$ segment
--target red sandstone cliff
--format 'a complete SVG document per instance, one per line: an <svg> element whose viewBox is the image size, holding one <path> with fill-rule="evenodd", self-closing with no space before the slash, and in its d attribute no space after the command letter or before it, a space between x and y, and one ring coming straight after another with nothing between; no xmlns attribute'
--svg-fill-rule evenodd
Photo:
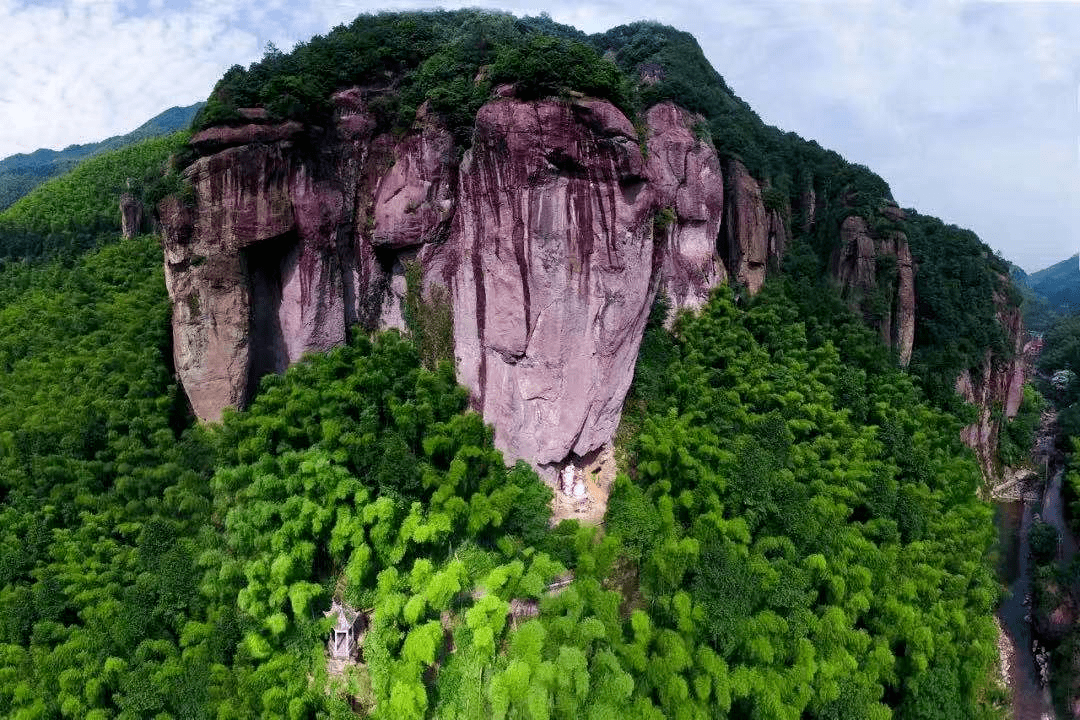
<svg viewBox="0 0 1080 720"><path fill-rule="evenodd" d="M1023 398L1023 386L1026 380L1027 368L1032 364L1030 354L1037 351L1037 343L1033 341L1026 344L1022 313L1019 307L1011 304L1004 293L995 291L994 298L998 320L1009 342L1011 354L1009 358L996 358L989 348L981 365L974 374L966 370L957 378L956 390L966 401L975 404L978 414L976 421L963 429L961 435L964 442L974 450L987 483L993 485L999 474L998 451L998 437L1004 421L1016 416ZM1004 285L1011 281L1003 274L998 281Z"/></svg>
<svg viewBox="0 0 1080 720"><path fill-rule="evenodd" d="M334 124L328 128L268 122L265 113L251 109L247 126L209 128L191 139L199 158L184 172L196 191L194 209L168 198L160 207L173 326L175 365L195 412L203 420L218 420L224 407L244 405L264 373L281 371L305 352L325 350L345 341L349 326L404 328L405 264L419 261L424 293L449 299L452 306L454 355L459 377L471 390L474 405L495 428L496 443L508 456L543 465L586 454L609 442L616 429L647 315L657 291L666 293L674 310L700 308L714 286L729 279L756 293L789 243L790 212L765 208L762 187L736 159L721 164L711 145L694 136L694 117L667 102L647 112L643 136L615 106L600 100L520 102L508 87L478 112L472 147L460 158L450 135L424 107L403 137L379 132L360 89L336 93ZM887 203L872 224L854 213L843 221L830 269L845 296L907 365L915 335L914 264L902 228L904 212ZM1015 415L1024 378L1021 359L1002 363L988 356L980 373L960 376L956 389L980 408L979 421L963 431L989 478L996 454L997 406ZM998 297L999 318L1020 354L1022 330L1018 311ZM805 230L815 222L816 198L810 189L800 199L797 217Z"/></svg>
<svg viewBox="0 0 1080 720"><path fill-rule="evenodd" d="M406 263L420 262L424 293L448 298L452 306L454 355L459 375L507 456L543 465L590 453L612 439L649 310L657 292L663 290L675 310L701 307L713 287L729 278L756 292L789 243L790 212L765 208L762 187L736 159L721 164L712 147L692 132L696 118L667 102L648 110L643 136L616 107L600 100L520 102L508 87L478 112L472 146L462 158L439 121L422 107L411 130L400 137L379 132L360 89L335 94L335 121L329 129L268 122L265 113L249 110L247 126L209 128L191 139L199 157L185 172L195 191L194 209L168 198L160 207L177 371L198 417L216 421L224 407L244 405L263 374L281 371L305 352L325 350L345 341L349 326L403 328ZM902 228L904 213L888 203L872 224L854 213L843 221L830 269L848 300L907 364L915 333L914 264ZM960 376L956 389L981 408L978 422L963 432L987 473L996 455L996 406L1014 415L1022 394L1022 361L1000 363L989 356L980 374ZM1019 313L998 297L1000 320L1020 351ZM816 200L811 189L801 196L797 216L805 231L815 222Z"/></svg>
<svg viewBox="0 0 1080 720"><path fill-rule="evenodd" d="M830 261L830 272L841 286L843 295L857 312L861 312L865 321L880 332L882 341L897 352L901 366L908 366L914 345L916 307L914 265L905 234L897 229L872 231L863 217L852 214L843 221L840 231L841 240ZM904 219L904 212L890 203L879 209L879 215L893 226L900 226Z"/></svg>
<svg viewBox="0 0 1080 720"><path fill-rule="evenodd" d="M422 107L411 131L400 137L378 132L359 89L335 94L335 126L325 129L266 123L264 114L249 113L253 123L241 128L209 128L191 139L200 156L185 172L196 192L194 210L170 199L160 205L177 370L198 417L216 421L224 407L244 405L263 373L280 371L307 351L324 350L344 341L350 325L402 327L406 260L420 262L425 293L444 293L452 302L455 358L459 374L507 455L542 465L585 454L608 442L616 429L647 315L661 287L676 309L700 307L713 287L731 275L756 291L770 255L783 252L783 224L764 210L758 185L739 165L734 170L732 212L724 216L724 175L714 149L691 132L696 117L665 103L648 111L644 138L612 104L597 100L525 102L508 97L493 100L479 110L472 147L459 160L449 134ZM732 252L722 258L715 243L723 222Z"/></svg>

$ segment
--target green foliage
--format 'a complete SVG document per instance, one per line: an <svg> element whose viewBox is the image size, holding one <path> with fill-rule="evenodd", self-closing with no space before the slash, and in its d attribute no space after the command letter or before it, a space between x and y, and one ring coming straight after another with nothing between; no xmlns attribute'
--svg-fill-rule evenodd
<svg viewBox="0 0 1080 720"><path fill-rule="evenodd" d="M1034 279L1017 266L1009 264L1009 274L1021 296L1021 305L1023 312L1025 329L1033 333L1044 333L1049 329L1060 319L1059 313L1063 308L1055 307L1031 287Z"/></svg>
<svg viewBox="0 0 1080 720"><path fill-rule="evenodd" d="M1003 464L1011 466L1021 465L1029 460L1035 437L1046 403L1042 396L1030 385L1025 385L1023 389L1023 398L1015 417L1003 423L999 439L998 456Z"/></svg>
<svg viewBox="0 0 1080 720"><path fill-rule="evenodd" d="M1025 277L1025 285L1031 290L1033 303L1045 314L1074 314L1080 311L1080 257L1074 256Z"/></svg>
<svg viewBox="0 0 1080 720"><path fill-rule="evenodd" d="M1045 565L1053 561L1056 557L1059 539L1059 533L1053 525L1043 522L1035 522L1030 529L1028 539L1032 558L1036 564Z"/></svg>
<svg viewBox="0 0 1080 720"><path fill-rule="evenodd" d="M769 186L762 191L762 203L764 208L768 211L773 211L782 212L787 209L788 198L786 192L780 188Z"/></svg>
<svg viewBox="0 0 1080 720"><path fill-rule="evenodd" d="M1072 449L1067 466L1063 469L1062 498L1064 505L1064 513L1070 529L1075 534L1080 534L1080 456L1078 456L1077 442L1075 435L1071 442Z"/></svg>
<svg viewBox="0 0 1080 720"><path fill-rule="evenodd" d="M518 46L505 47L498 52L491 68L492 82L516 82L516 91L519 97L530 99L560 94L569 88L593 96L609 99L625 110L630 110L628 88L618 67L614 62L605 60L591 47L583 43L550 36L537 35Z"/></svg>
<svg viewBox="0 0 1080 720"><path fill-rule="evenodd" d="M449 292L443 285L435 285L424 293L421 263L417 260L405 263L406 294L402 309L405 322L410 335L419 352L425 367L433 370L441 361L453 362L454 337L453 332L453 314Z"/></svg>
<svg viewBox="0 0 1080 720"><path fill-rule="evenodd" d="M677 339L663 331L664 302L658 301L641 370L655 378L634 390L641 431L628 437L635 477L621 476L612 494L606 536L570 522L548 532L550 491L523 462L508 470L445 363L427 371L413 345L393 333L354 342L265 380L249 411L227 414L221 426L182 433L167 375L150 373L151 385L133 383L160 363L167 327L157 244L142 240L119 242L67 271L55 266L4 270L2 322L25 326L24 312L49 307L53 321L83 324L10 341L28 354L13 361L10 387L55 387L19 369L71 356L74 371L85 372L98 361L56 345L103 313L112 332L88 335L78 347L119 353L126 342L154 351L118 361L107 378L59 381L97 396L65 405L49 395L29 396L0 420L5 451L0 642L12 674L0 675L2 712L194 717L340 713L347 698L379 717L735 717L781 716L920 717L935 706L979 718L978 694L993 656L992 626L985 623L996 593L983 560L991 533L988 510L973 498L978 469L958 457L957 424L919 404L908 380L887 370L851 374L829 343L811 349L792 303L772 289L745 311L719 296L698 319L680 319ZM340 678L327 676L321 654L328 626L321 613L335 594L370 612L361 665ZM142 282L161 311L151 340L144 328ZM868 426L852 425L850 405L860 385ZM556 595L544 590L568 566L576 579ZM507 616L513 602L536 601L537 616ZM92 292L96 303L72 302L62 292Z"/></svg>
<svg viewBox="0 0 1080 720"><path fill-rule="evenodd" d="M1038 361L1039 380L1038 387L1042 394L1057 411L1058 443L1062 451L1073 452L1072 438L1080 437L1080 383L1074 379L1080 371L1080 313L1060 318L1044 336L1044 345Z"/></svg>
<svg viewBox="0 0 1080 720"><path fill-rule="evenodd" d="M425 100L442 117L460 143L468 144L475 112L489 96L493 82L519 82L519 91L529 97L561 94L567 89L607 98L629 110L628 87L615 64L602 60L581 33L543 18L516 19L507 14L475 10L363 14L352 23L298 45L287 55L270 46L264 58L246 69L234 65L218 83L193 125L198 128L244 121L237 108L264 106L274 118L323 119L331 112L330 95L335 90L360 85L372 88L374 106L383 110L382 122L391 127L405 128L412 124L416 110Z"/></svg>
<svg viewBox="0 0 1080 720"><path fill-rule="evenodd" d="M135 144L149 138L172 134L187 128L203 103L198 103L188 107L173 107L149 120L134 131L121 136L112 137L97 143L70 146L59 151L40 149L28 154L17 154L0 160L0 212L48 179L59 176L71 170L84 159Z"/></svg>
<svg viewBox="0 0 1080 720"><path fill-rule="evenodd" d="M127 190L138 196L165 173L165 166L169 156L186 145L189 134L183 132L164 137L151 139L85 160L69 173L46 182L0 214L0 258L31 258L43 256L69 256L113 240L120 231L119 195Z"/></svg>
<svg viewBox="0 0 1080 720"><path fill-rule="evenodd" d="M956 397L954 389L957 376L965 369L978 367L984 360L988 348L1000 359L1007 359L1009 351L994 299L997 291L1012 286L976 234L908 210L907 233L913 256L921 260L915 280L918 309L915 320L916 335L911 370L922 377L928 396L943 407L949 407Z"/></svg>
<svg viewBox="0 0 1080 720"><path fill-rule="evenodd" d="M813 229L790 244L786 277L747 301L721 289L699 317L679 317L667 332L668 303L661 295L651 311L619 438L624 471L614 483L604 532L568 521L549 529L551 491L524 462L508 468L447 362L453 337L446 296L421 296L418 266L407 266L405 315L411 335L355 333L350 344L264 379L250 408L196 429L168 368L171 353L160 249L152 238L115 242L117 190L133 177L146 201L182 189L178 137L122 151L111 168L90 162L0 215L7 255L68 254L62 263L8 262L0 271L0 712L13 717L349 717L353 707L376 718L984 718L996 715L987 691L996 657L991 611L998 595L987 561L993 536L989 509L975 498L979 470L957 439L961 420L931 407L872 332L820 278L845 216L861 213L876 231L894 230L878 212L889 188L874 174L799 138L766 127L709 66L691 36L645 22L589 37L544 18L441 11L365 16L284 54L271 47L262 62L226 73L197 123L237 122L238 108L262 104L276 117L325 118L333 90L360 83L368 88L384 129L401 129L427 101L462 141L495 82L515 82L524 97L584 92L610 98L629 111L669 98L705 115L697 130L768 183L770 209L796 208L800 192L813 187L822 204ZM964 324L983 317L986 296L955 318L947 306L970 300L953 282L998 290L993 259L969 271L948 264L947 252L977 254L977 239L916 219L930 289L925 312L937 313L924 347L939 349L950 317L963 363L994 338ZM332 598L364 611L363 662L336 676L323 659ZM956 368L930 353L918 377L945 377ZM1026 431L1022 423L1005 431L1017 446ZM645 71L656 84L627 83Z"/></svg>
<svg viewBox="0 0 1080 720"><path fill-rule="evenodd" d="M721 291L699 316L678 322L672 350L642 352L633 390L641 431L627 438L628 465L637 477L620 479L612 493L606 526L624 537L624 549L638 564L655 632L677 634L692 659L707 651L724 670L723 692L732 717L994 717L995 709L982 703L997 658L990 614L998 592L985 557L994 539L989 508L974 498L980 472L958 445L958 421L922 403L916 388L887 362L846 367L827 333L831 325L818 325L819 344L810 342L798 308L777 284L763 291L747 310L738 310L727 291ZM668 717L688 712L694 697L677 688L678 681L656 688ZM695 661L674 664L688 669L687 688L697 688ZM667 375L665 385L649 379Z"/></svg>
<svg viewBox="0 0 1080 720"><path fill-rule="evenodd" d="M18 671L0 681L0 713L10 717L37 711L46 715L113 716L123 710L138 717L171 707L180 715L198 717L183 709L206 698L203 677L226 650L218 646L201 667L182 671L176 642L189 616L202 614L204 603L197 590L196 541L208 504L201 493L208 469L196 438L176 435L187 421L165 362L169 347L168 306L163 284L161 252L155 237L120 241L65 266L12 263L0 273L0 490L0 610L3 654L17 663ZM228 643L230 634L223 630L216 641Z"/></svg>
<svg viewBox="0 0 1080 720"><path fill-rule="evenodd" d="M1045 376L1050 376L1062 370L1068 370L1080 375L1080 313L1060 319L1044 336L1044 346L1038 360L1038 369ZM1042 386L1043 394L1054 403L1056 407L1063 410L1080 400L1080 383L1073 382L1063 387L1054 387L1047 383Z"/></svg>
<svg viewBox="0 0 1080 720"><path fill-rule="evenodd" d="M675 212L673 208L665 207L657 212L654 216L653 221L653 227L654 237L658 239L665 237L668 230L676 218Z"/></svg>

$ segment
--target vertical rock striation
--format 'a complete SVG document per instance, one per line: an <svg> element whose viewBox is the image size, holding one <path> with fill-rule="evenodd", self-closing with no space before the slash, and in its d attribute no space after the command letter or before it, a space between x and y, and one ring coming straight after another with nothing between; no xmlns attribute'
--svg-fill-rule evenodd
<svg viewBox="0 0 1080 720"><path fill-rule="evenodd" d="M984 360L974 374L967 369L957 378L956 391L967 401L977 407L977 420L962 430L961 436L965 444L972 448L979 462L984 478L990 487L994 484L999 474L998 451L998 438L1004 422L1016 416L1023 399L1023 388L1026 378L1027 367L1032 361L1028 353L1037 352L1037 347L1025 345L1025 334L1021 309L1010 303L1005 294L995 290L994 299L998 320L1009 343L1009 358L998 357L988 348ZM998 275L998 282L1004 285L1011 281L1005 275Z"/></svg>
<svg viewBox="0 0 1080 720"><path fill-rule="evenodd" d="M770 257L770 237L773 237L772 248L776 248L773 220L763 204L761 188L742 163L736 160L729 160L724 168L727 187L727 202L724 212L721 242L721 254L727 259L732 278L746 287L751 294L756 293L764 282Z"/></svg>
<svg viewBox="0 0 1080 720"><path fill-rule="evenodd" d="M242 407L266 372L280 372L308 351L323 351L345 342L348 327L359 322L374 324L383 314L399 251L437 236L448 220L448 190L442 170L449 166L451 137L421 114L413 131L396 141L386 135L374 136L375 122L354 94L335 95L336 123L333 131L319 135L295 122L274 125L253 123L241 128L211 128L194 136L191 144L202 155L184 172L195 190L196 208L183 208L176 199L167 199L160 208L166 257L166 278L173 307L174 352L178 372L198 417L217 421L224 406ZM400 315L390 314L387 325L401 326Z"/></svg>
<svg viewBox="0 0 1080 720"><path fill-rule="evenodd" d="M916 305L913 262L906 235L898 229L905 216L896 205L888 204L880 208L877 218L885 220L884 229L872 230L864 217L850 214L841 224L839 245L830 259L830 272L840 285L844 296L856 311L861 313L865 321L880 332L883 343L896 351L901 365L907 367L914 347Z"/></svg>
<svg viewBox="0 0 1080 720"><path fill-rule="evenodd" d="M646 168L653 204L659 208L653 222L656 239L662 249L661 288L670 302L671 318L680 309L696 310L704 304L711 289L728 279L724 261L716 251L724 200L724 183L720 165L715 153L698 139L692 130L694 118L670 103L663 103L650 109L646 116L649 132L647 143L648 159Z"/></svg>
<svg viewBox="0 0 1080 720"><path fill-rule="evenodd" d="M405 327L406 268L419 262L423 294L452 304L454 354L460 380L471 389L473 404L495 428L496 442L509 459L522 458L541 466L588 454L609 441L616 427L647 317L659 288L669 296L673 309L701 307L711 289L731 275L757 291L769 260L782 254L788 232L780 215L765 212L757 183L736 163L725 214L725 178L713 147L694 135L696 117L666 102L648 111L644 137L611 103L595 100L525 102L512 97L512 88L479 110L472 146L459 161L450 134L423 108L404 137L379 132L361 89L337 93L331 128L269 123L266 113L250 110L245 127L206 129L191 140L199 158L184 172L194 188L194 208L169 198L160 205L177 369L197 416L216 421L225 407L244 405L265 373L280 371L304 354L344 343L348 326ZM718 235L731 250L718 253Z"/></svg>
<svg viewBox="0 0 1080 720"><path fill-rule="evenodd" d="M658 106L649 113L648 160L643 159L635 129L619 111L604 101L529 103L506 98L484 106L478 114L473 144L460 167L458 204L450 239L433 265L443 268L439 280L452 288L456 356L460 380L472 389L477 406L495 427L497 445L512 457L525 457L538 464L559 463L571 453L582 456L608 442L615 431L647 317L658 285L666 285L676 307L698 307L724 275L714 247L724 193L714 150L692 136L689 116L671 105Z"/></svg>
<svg viewBox="0 0 1080 720"><path fill-rule="evenodd" d="M764 189L738 160L720 162L712 146L694 134L700 119L667 102L650 108L640 131L611 103L592 99L521 101L507 85L477 115L472 146L461 157L450 134L424 106L403 136L380 131L365 90L354 88L333 95L334 119L325 129L295 122L273 123L261 109L245 110L246 126L208 128L191 139L198 158L184 171L196 196L192 208L171 197L160 205L177 371L198 417L216 421L225 407L243 407L267 372L280 372L307 352L326 350L345 341L350 326L406 328L407 275L419 279L422 296L450 305L457 372L509 459L523 458L540 467L587 455L610 441L618 423L647 316L658 291L669 297L671 312L703 306L712 288L729 279L756 293L790 243L791 208L766 206ZM850 302L908 364L914 340L914 267L897 206L886 203L869 220L853 213L843 221L830 269ZM1024 373L997 367L989 358L981 376L962 375L957 389L985 409L965 436L985 461L995 430L990 409L998 403L1014 414ZM804 232L817 222L818 202L810 186L799 196L794 217ZM1002 323L1019 321L1003 310Z"/></svg>

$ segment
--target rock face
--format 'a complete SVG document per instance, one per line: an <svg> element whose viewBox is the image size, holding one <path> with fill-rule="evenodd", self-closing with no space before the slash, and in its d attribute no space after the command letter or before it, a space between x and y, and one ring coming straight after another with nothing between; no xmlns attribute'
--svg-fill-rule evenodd
<svg viewBox="0 0 1080 720"><path fill-rule="evenodd" d="M143 204L136 196L128 192L126 192L120 195L120 207L122 236L129 239L136 236L141 230L143 218Z"/></svg>
<svg viewBox="0 0 1080 720"><path fill-rule="evenodd" d="M616 107L601 100L515 100L513 86L503 86L477 115L472 145L462 157L446 129L422 106L411 129L401 136L380 131L362 88L333 95L334 121L321 129L296 122L274 123L261 108L245 109L243 127L209 127L190 140L198 158L184 171L194 190L193 207L169 197L159 206L169 295L172 303L175 365L195 412L203 420L216 421L225 407L243 407L265 374L282 370L305 354L344 343L351 326L405 328L409 277L429 304L442 305L457 371L509 460L522 458L542 468L587 456L612 439L647 318L658 291L669 297L671 312L701 307L713 287L728 279L755 293L785 255L793 216L805 232L814 225L819 206L809 185L792 208L764 202L769 194L736 159L720 163L711 145L694 135L697 118L667 102L649 109L641 133ZM849 300L908 364L914 339L914 269L898 207L881 206L872 223L852 213L841 225L841 245L831 258L831 271ZM957 389L985 410L964 435L988 468L996 452L995 403L1014 414L1022 396L1023 366L998 367L989 358L981 374L961 376ZM1002 304L1001 319L1019 343L1019 315ZM124 204L125 229L138 227L134 202Z"/></svg>
<svg viewBox="0 0 1080 720"><path fill-rule="evenodd" d="M279 371L305 353L343 343L349 326L403 327L407 269L419 262L421 290L428 299L446 298L452 306L453 348L459 379L471 389L473 404L495 428L496 443L509 459L522 458L541 466L596 451L614 434L647 317L657 291L663 287L675 309L699 307L728 273L716 246L724 210L724 179L714 149L693 136L694 117L668 103L650 109L644 139L612 104L596 100L523 102L505 93L479 110L472 146L459 161L449 133L421 107L412 130L400 138L378 132L361 89L335 94L335 122L329 130L268 122L265 114L249 112L250 124L240 128L209 128L191 139L200 156L185 172L196 193L193 209L171 198L160 205L177 369L196 414L204 420L216 420L224 407L244 405L263 374ZM784 236L763 210L755 181L743 172L735 196L741 205L727 236L740 251L736 266L760 285L772 237Z"/></svg>
<svg viewBox="0 0 1080 720"><path fill-rule="evenodd" d="M975 404L978 410L977 421L962 430L961 436L966 445L974 450L986 481L992 485L997 479L997 461L998 439L1003 421L1016 416L1023 398L1023 390L1028 366L1032 364L1032 353L1038 353L1038 344L1033 342L1026 345L1022 314L1019 307L1010 305L1004 293L995 292L994 300L997 311L997 319L1010 343L1011 357L1004 361L996 358L989 349L975 375L966 369L957 379L956 390L968 402ZM999 275L999 284L1008 284L1009 278Z"/></svg>
<svg viewBox="0 0 1080 720"><path fill-rule="evenodd" d="M649 133L647 144L649 150L646 171L654 205L661 208L653 218L653 230L662 252L661 287L671 304L670 320L678 309L699 309L707 299L710 290L728 279L724 261L717 253L717 242L724 201L724 183L720 165L714 152L696 138L691 129L691 120L688 115L668 102L653 107L647 114ZM625 185L630 193L636 192L637 181L631 179Z"/></svg>
<svg viewBox="0 0 1080 720"><path fill-rule="evenodd" d="M770 243L774 228L772 215L766 211L762 198L761 187L738 160L727 161L724 169L726 178L727 202L724 212L721 253L728 261L732 277L752 294L757 292L765 281L771 246L775 247L775 240Z"/></svg>
<svg viewBox="0 0 1080 720"><path fill-rule="evenodd" d="M540 465L559 462L572 453L580 457L606 443L615 431L651 302L660 283L672 289L674 306L697 307L723 275L714 244L723 197L722 180L714 151L691 137L686 115L668 104L649 112L649 160L644 162L633 126L607 102L530 103L508 100L485 105L478 114L473 146L462 162L459 179L459 203L449 243L438 251L439 279L453 289L455 350L460 379L473 390L477 405L495 428L497 445L511 456L528 458ZM671 222L661 230L655 217L666 212Z"/></svg>
<svg viewBox="0 0 1080 720"><path fill-rule="evenodd" d="M863 217L851 214L841 224L841 242L830 261L830 272L840 285L844 296L856 311L861 312L865 321L879 330L883 342L897 352L901 365L906 367L910 360L914 342L916 305L913 262L905 233L899 230L887 229L873 232ZM885 205L879 211L880 215L893 223L899 223L904 219L903 211L893 205Z"/></svg>

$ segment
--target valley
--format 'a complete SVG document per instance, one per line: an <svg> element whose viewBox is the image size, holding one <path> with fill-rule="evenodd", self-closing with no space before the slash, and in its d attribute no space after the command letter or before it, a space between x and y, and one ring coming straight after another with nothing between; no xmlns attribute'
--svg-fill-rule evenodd
<svg viewBox="0 0 1080 720"><path fill-rule="evenodd" d="M972 232L900 205L883 178L814 142L765 124L710 65L691 34L647 21L589 35L550 19L467 10L372 14L224 75L187 129L91 157L0 212L0 714L15 718L703 718L903 720L1061 716L1075 705L1073 568L1080 474L1064 453L1075 422L1080 335L1054 311L1042 356L1025 326L1033 302L1013 269ZM1049 690L1040 678L1040 657L1049 658Z"/></svg>

